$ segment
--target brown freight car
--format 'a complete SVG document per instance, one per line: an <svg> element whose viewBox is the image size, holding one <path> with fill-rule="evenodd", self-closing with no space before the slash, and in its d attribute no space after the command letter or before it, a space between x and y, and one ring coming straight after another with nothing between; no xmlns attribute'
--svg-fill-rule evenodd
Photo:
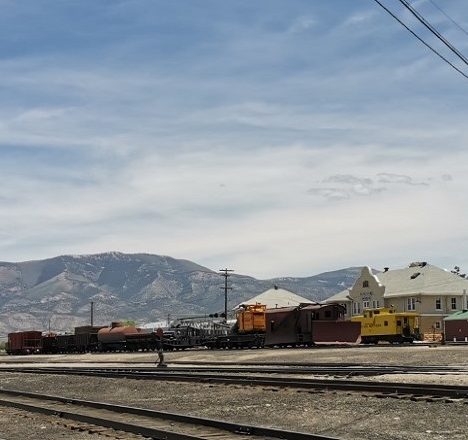
<svg viewBox="0 0 468 440"><path fill-rule="evenodd" d="M6 350L7 354L12 355L30 354L34 354L41 353L42 347L42 332L38 331L26 331L22 332L16 332L8 334L8 341L6 346Z"/></svg>
<svg viewBox="0 0 468 440"><path fill-rule="evenodd" d="M103 328L106 328L103 326L95 326L87 325L85 326L75 327L75 341L76 351L84 353L88 351L92 352L94 351L98 351L98 331Z"/></svg>
<svg viewBox="0 0 468 440"><path fill-rule="evenodd" d="M468 310L463 310L454 313L450 315L444 319L445 329L445 337L446 341L455 342L468 342Z"/></svg>
<svg viewBox="0 0 468 440"><path fill-rule="evenodd" d="M344 310L342 306L334 304L328 305L313 305L274 309L266 310L266 323L265 346L286 346L313 345L317 343L356 343L360 335L360 324L344 320Z"/></svg>

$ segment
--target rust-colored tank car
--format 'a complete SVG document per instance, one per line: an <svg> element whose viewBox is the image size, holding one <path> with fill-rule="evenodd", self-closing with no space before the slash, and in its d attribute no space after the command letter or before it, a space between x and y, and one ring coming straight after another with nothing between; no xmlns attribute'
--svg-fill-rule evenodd
<svg viewBox="0 0 468 440"><path fill-rule="evenodd" d="M312 345L316 343L324 343L343 342L356 343L360 334L360 324L348 321L344 321L344 310L342 306L334 304L329 305L314 305L299 307L272 309L266 311L266 323L265 346Z"/></svg>
<svg viewBox="0 0 468 440"><path fill-rule="evenodd" d="M40 353L42 349L42 332L38 331L26 331L22 332L8 333L8 341L6 347L6 352L13 355L18 354L33 354Z"/></svg>
<svg viewBox="0 0 468 440"><path fill-rule="evenodd" d="M119 322L113 322L110 327L104 327L97 331L97 335L98 341L103 344L110 344L121 343L125 342L128 335L134 335L140 333L141 330L135 327L136 326L125 325Z"/></svg>
<svg viewBox="0 0 468 440"><path fill-rule="evenodd" d="M257 304L255 305L248 305L237 313L237 321L238 333L242 334L247 333L264 333L266 329L266 323L265 319L266 305Z"/></svg>

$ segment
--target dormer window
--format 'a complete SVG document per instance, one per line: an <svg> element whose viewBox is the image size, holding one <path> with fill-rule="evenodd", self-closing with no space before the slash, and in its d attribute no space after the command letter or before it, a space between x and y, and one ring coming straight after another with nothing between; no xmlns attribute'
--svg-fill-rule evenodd
<svg viewBox="0 0 468 440"><path fill-rule="evenodd" d="M369 283L366 279L364 282L363 280L363 288L367 288L369 287Z"/></svg>

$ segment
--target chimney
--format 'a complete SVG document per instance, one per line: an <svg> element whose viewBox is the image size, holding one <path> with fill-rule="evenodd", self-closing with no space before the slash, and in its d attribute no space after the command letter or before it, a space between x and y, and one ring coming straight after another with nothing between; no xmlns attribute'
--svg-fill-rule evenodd
<svg viewBox="0 0 468 440"><path fill-rule="evenodd" d="M384 267L384 272L388 272L389 271L389 267Z"/></svg>
<svg viewBox="0 0 468 440"><path fill-rule="evenodd" d="M275 283L274 288L274 290L278 290L278 287Z"/></svg>

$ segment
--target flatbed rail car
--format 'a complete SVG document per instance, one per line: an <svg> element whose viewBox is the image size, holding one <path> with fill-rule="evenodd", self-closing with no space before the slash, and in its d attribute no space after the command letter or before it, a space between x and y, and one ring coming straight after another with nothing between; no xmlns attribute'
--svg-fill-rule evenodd
<svg viewBox="0 0 468 440"><path fill-rule="evenodd" d="M392 343L398 343L411 342L420 339L419 330L419 314L410 312L396 312L393 308L382 308L370 309L364 310L363 315L356 316L351 318L352 322L357 322L361 324L361 342L365 344L377 343L380 341L386 341Z"/></svg>

